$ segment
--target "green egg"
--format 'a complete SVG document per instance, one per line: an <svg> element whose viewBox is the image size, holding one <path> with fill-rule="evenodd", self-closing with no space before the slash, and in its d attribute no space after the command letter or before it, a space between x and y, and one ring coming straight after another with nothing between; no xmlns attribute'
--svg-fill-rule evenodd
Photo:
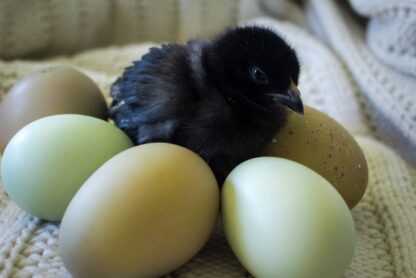
<svg viewBox="0 0 416 278"><path fill-rule="evenodd" d="M105 162L116 154L134 145L127 135L110 123L93 117L73 114L66 114L46 117L33 122L21 129L12 139L7 146L3 155L1 167L1 174L5 190L13 201L27 212L46 220L57 221L61 219L68 204L76 192L89 176Z"/></svg>
<svg viewBox="0 0 416 278"><path fill-rule="evenodd" d="M222 189L222 217L225 234L232 249L237 257L250 273L257 277L302 278L329 278L342 277L351 262L355 245L355 231L353 219L347 205L341 196L329 182L312 170L298 163L286 159L271 157L259 157L244 162L235 168L228 176Z"/></svg>

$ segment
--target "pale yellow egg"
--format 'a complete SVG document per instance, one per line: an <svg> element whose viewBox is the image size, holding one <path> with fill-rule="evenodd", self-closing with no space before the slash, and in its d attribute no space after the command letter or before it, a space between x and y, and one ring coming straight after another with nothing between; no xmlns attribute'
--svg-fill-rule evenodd
<svg viewBox="0 0 416 278"><path fill-rule="evenodd" d="M221 201L223 226L229 243L236 256L249 272L256 277L303 278L330 278L341 277L351 262L355 246L355 232L353 220L348 207L338 192L322 177L312 170L298 163L286 159L273 157L259 157L244 162L235 168L227 178L222 189Z"/></svg>
<svg viewBox="0 0 416 278"><path fill-rule="evenodd" d="M94 173L79 190L71 202L63 218L59 238L59 248L64 264L74 277L158 277L174 270L195 256L207 241L215 224L219 207L219 191L214 175L206 163L197 155L189 150L179 146L165 143L154 143L138 146L127 150L112 158Z"/></svg>

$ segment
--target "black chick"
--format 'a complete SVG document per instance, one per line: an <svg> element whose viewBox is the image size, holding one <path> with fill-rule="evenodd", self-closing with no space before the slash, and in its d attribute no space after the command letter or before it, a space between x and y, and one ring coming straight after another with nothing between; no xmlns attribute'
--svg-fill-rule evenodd
<svg viewBox="0 0 416 278"><path fill-rule="evenodd" d="M211 167L220 185L231 170L242 161L258 156L272 137L285 122L287 117L287 106L298 113L303 113L303 105L297 88L300 66L294 50L280 37L274 32L266 28L250 26L231 29L208 41L191 40L185 45L171 43L163 45L159 48L151 48L148 53L125 70L122 76L112 85L111 92L113 102L108 114L117 126L126 132L137 145L152 142L168 142L186 147L200 155Z"/></svg>

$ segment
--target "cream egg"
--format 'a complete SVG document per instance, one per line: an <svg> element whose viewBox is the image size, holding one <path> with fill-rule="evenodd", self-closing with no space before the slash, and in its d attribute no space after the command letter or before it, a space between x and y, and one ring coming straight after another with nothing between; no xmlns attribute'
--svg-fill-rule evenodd
<svg viewBox="0 0 416 278"><path fill-rule="evenodd" d="M257 277L302 278L328 278L341 277L349 265L353 256L355 244L355 232L353 220L348 207L340 195L328 181L312 170L298 163L286 159L273 157L259 157L244 162L235 168L228 176L223 186L221 198L223 227L229 243L236 256L249 272Z"/></svg>

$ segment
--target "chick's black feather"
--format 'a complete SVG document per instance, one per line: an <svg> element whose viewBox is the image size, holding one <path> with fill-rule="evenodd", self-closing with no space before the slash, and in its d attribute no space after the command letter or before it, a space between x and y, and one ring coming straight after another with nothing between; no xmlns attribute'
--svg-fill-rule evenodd
<svg viewBox="0 0 416 278"><path fill-rule="evenodd" d="M297 84L299 73L299 64L294 51L277 35L268 29L257 27L240 27L226 31L209 41L193 40L184 45L176 44L165 44L158 48L151 48L148 53L125 70L122 76L112 85L111 94L114 100L108 114L115 124L127 133L137 145L152 142L169 142L183 146L197 152L210 166L221 185L227 174L238 164L259 154L269 140L285 122L287 112L285 106L274 100L269 94L283 94L288 90L291 80ZM268 83L258 81L259 74L264 74Z"/></svg>

